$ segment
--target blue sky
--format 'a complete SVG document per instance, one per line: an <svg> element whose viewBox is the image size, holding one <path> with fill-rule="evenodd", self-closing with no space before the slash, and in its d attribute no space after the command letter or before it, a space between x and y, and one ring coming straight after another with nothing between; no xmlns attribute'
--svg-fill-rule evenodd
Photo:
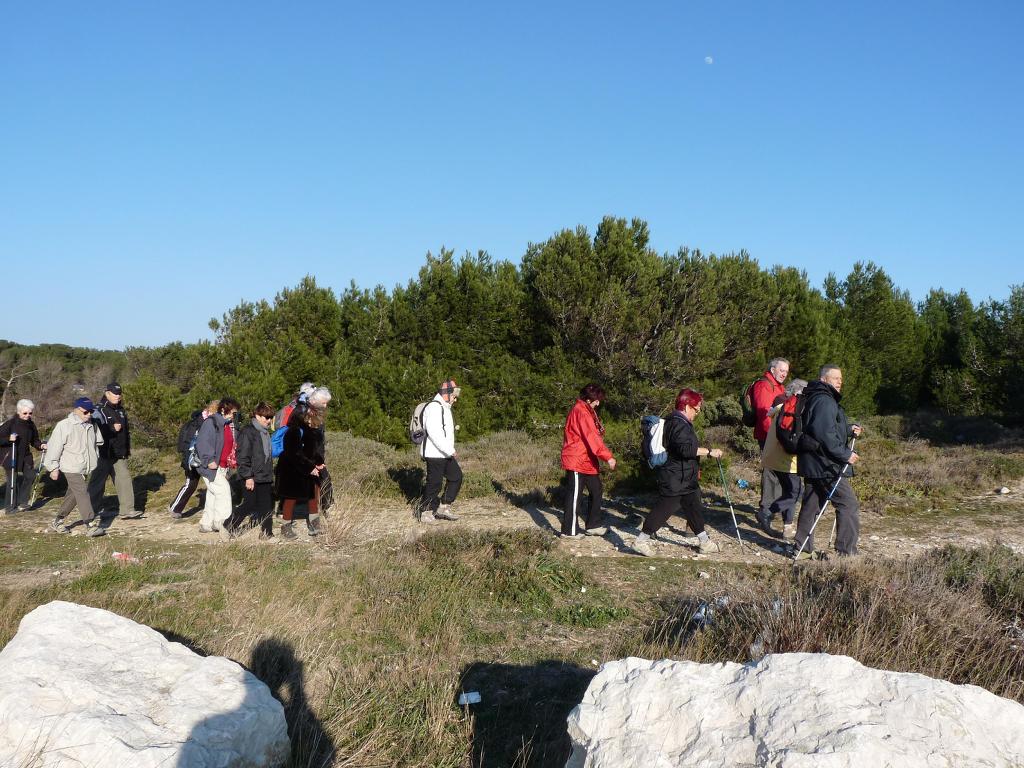
<svg viewBox="0 0 1024 768"><path fill-rule="evenodd" d="M331 287L404 284L440 246L518 261L529 243L609 214L647 219L659 252L685 245L719 253L746 249L763 264L797 265L819 286L829 270L845 276L855 261L873 259L918 300L932 287L967 290L977 300L1006 297L1009 284L1024 282L1021 213L1024 209L1024 80L1018 42L1024 23L1024 5L1013 2L724 3L678 1L659 3L304 3L8 3L0 15L0 257L8 290L0 338L115 347L208 337L207 321L244 299L268 298L309 272Z"/></svg>

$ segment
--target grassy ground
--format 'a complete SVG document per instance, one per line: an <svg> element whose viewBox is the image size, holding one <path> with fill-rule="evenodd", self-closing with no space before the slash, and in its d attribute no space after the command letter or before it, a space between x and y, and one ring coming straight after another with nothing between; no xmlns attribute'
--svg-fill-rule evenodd
<svg viewBox="0 0 1024 768"><path fill-rule="evenodd" d="M397 529L368 540L354 529L354 515L335 513L324 542L267 547L248 540L213 547L208 540L155 532L129 538L136 565L110 558L126 539L47 535L30 526L7 526L0 547L0 645L11 639L23 614L48 600L63 599L109 609L158 629L200 652L225 655L251 668L285 704L295 750L292 766L562 766L569 752L564 721L600 663L627 655L743 661L768 653L799 650L849 654L867 664L969 682L1024 702L1024 558L1004 547L923 549L911 556L862 558L858 562L790 567L739 560L628 557L605 547L570 548L536 525L495 531L456 526L424 533ZM558 485L557 443L504 432L463 448L468 497L519 515L529 503L550 501ZM329 445L341 510L405 505L418 488L421 469L413 455L368 441L334 434ZM934 475L908 473L909 456L920 455L954 473L964 451L998 469L956 476L960 496L983 493L994 482L1020 485L1019 449L932 445L874 431L878 454L887 440L899 460L865 466L858 490L873 476L886 491L868 496L884 516L891 505L884 500L901 477L928 500ZM165 505L175 481L173 458L143 453L138 468L150 486L149 510ZM482 703L465 708L456 704L460 691L480 691ZM755 467L736 461L732 473L756 479ZM933 510L934 525L952 525L956 518Z"/></svg>

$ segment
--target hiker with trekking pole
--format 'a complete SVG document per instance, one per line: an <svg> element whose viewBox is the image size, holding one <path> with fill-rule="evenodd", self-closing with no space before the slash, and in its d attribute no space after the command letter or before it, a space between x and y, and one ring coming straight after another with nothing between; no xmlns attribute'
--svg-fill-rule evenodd
<svg viewBox="0 0 1024 768"><path fill-rule="evenodd" d="M843 382L842 371L838 366L830 364L821 368L819 381L810 383L804 391L801 412L805 448L798 453L798 473L805 481L805 489L799 516L795 542L798 547L793 559L817 557L823 560L827 555L814 549L813 532L830 503L835 510L837 535L834 546L840 556L856 555L859 534L859 502L849 480L860 457L854 449L856 438L862 434L862 428L857 424L849 425L846 414L840 404Z"/></svg>
<svg viewBox="0 0 1024 768"><path fill-rule="evenodd" d="M664 421L662 442L666 455L665 460L655 468L659 498L646 518L642 530L632 544L633 551L644 556L654 556L652 538L674 512L681 512L698 539L698 551L703 554L721 551L719 545L709 537L704 524L704 509L701 499L699 482L699 462L702 457L720 459L724 452L719 448L700 446L692 422L701 411L703 395L685 387L677 396L674 411Z"/></svg>
<svg viewBox="0 0 1024 768"><path fill-rule="evenodd" d="M6 474L6 486L5 505L7 514L13 514L18 511L28 511L30 507L29 495L37 475L32 456L31 447L45 452L46 444L41 442L38 430L32 418L35 406L31 400L21 399L16 404L15 415L0 426L0 455Z"/></svg>

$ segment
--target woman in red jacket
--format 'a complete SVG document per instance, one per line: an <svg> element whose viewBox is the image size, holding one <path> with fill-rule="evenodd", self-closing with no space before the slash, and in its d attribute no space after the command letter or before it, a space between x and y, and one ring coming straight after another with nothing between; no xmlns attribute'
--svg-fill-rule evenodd
<svg viewBox="0 0 1024 768"><path fill-rule="evenodd" d="M602 489L599 473L599 461L604 460L611 470L615 469L616 461L603 441L604 428L596 412L605 395L603 388L595 384L588 384L581 390L579 398L567 416L565 426L561 462L564 469L567 487L562 527L562 536L576 536L579 532L577 525L577 512L584 487L589 495L589 503L584 530L586 534L601 536L607 533L607 527L601 525L603 514L601 509Z"/></svg>

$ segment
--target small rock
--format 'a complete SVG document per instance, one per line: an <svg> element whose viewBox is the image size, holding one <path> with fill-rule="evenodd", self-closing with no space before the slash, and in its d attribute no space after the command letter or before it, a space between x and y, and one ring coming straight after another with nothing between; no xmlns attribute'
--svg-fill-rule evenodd
<svg viewBox="0 0 1024 768"><path fill-rule="evenodd" d="M649 566L649 570L651 571L655 571L656 569L656 567L654 566Z"/></svg>
<svg viewBox="0 0 1024 768"><path fill-rule="evenodd" d="M595 659L592 659L590 663L594 666L599 666L599 662Z"/></svg>
<svg viewBox="0 0 1024 768"><path fill-rule="evenodd" d="M710 579L710 574L706 572L702 571L698 573L700 579Z"/></svg>
<svg viewBox="0 0 1024 768"><path fill-rule="evenodd" d="M872 535L868 538L872 541L879 541L880 539L881 538L877 535Z"/></svg>
<svg viewBox="0 0 1024 768"><path fill-rule="evenodd" d="M54 576L59 576L61 575L61 571L57 570L59 571L55 571L51 574Z"/></svg>
<svg viewBox="0 0 1024 768"><path fill-rule="evenodd" d="M1010 493L1010 491L1008 487L1004 486L997 489L996 493L1000 495L1006 495Z"/></svg>
<svg viewBox="0 0 1024 768"><path fill-rule="evenodd" d="M581 587L581 593L586 593L586 587Z"/></svg>

